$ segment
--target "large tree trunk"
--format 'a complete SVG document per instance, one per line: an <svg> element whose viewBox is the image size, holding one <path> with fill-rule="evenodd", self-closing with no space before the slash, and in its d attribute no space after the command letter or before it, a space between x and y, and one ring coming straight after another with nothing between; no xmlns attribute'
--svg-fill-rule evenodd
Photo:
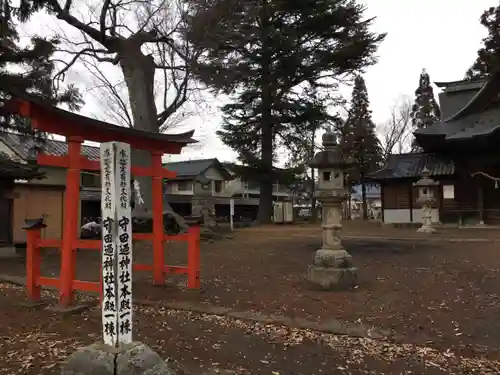
<svg viewBox="0 0 500 375"><path fill-rule="evenodd" d="M273 206L273 153L273 127L272 106L273 92L271 72L271 54L269 36L269 26L270 28L268 9L266 0L264 0L264 4L261 9L260 15L263 33L262 38L263 42L262 65L262 106L261 129L261 167L264 172L260 181L260 193L258 217L257 219L259 224L271 223L272 210Z"/></svg>
<svg viewBox="0 0 500 375"><path fill-rule="evenodd" d="M260 182L260 193L258 217L257 219L259 224L271 223L271 219L273 206L273 146L273 131L271 123L272 120L270 110L268 115L262 116L261 147L262 168L265 169L265 173L263 173Z"/></svg>
<svg viewBox="0 0 500 375"><path fill-rule="evenodd" d="M128 91L132 114L135 128L140 130L159 133L159 127L157 119L157 110L155 102L154 89L154 81L155 67L153 57L143 55L139 47L131 43L127 43L127 47L120 55L120 64ZM133 214L136 216L150 215L152 206L152 179L149 177L134 176L133 178L139 182L142 197L144 201L144 205L135 205ZM132 149L132 164L140 166L147 166L151 165L150 152ZM182 230L187 230L187 225L185 220L174 212L168 203L164 198L164 210L173 214Z"/></svg>
<svg viewBox="0 0 500 375"><path fill-rule="evenodd" d="M363 220L367 221L368 219L368 209L366 193L366 184L364 179L364 175L361 176L362 197L362 204L363 216Z"/></svg>

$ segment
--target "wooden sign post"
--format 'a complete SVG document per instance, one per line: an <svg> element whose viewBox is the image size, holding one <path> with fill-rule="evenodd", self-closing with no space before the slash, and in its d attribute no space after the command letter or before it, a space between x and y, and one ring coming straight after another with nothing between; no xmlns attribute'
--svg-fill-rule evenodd
<svg viewBox="0 0 500 375"><path fill-rule="evenodd" d="M230 200L230 226L232 232L234 229L234 200L232 197Z"/></svg>
<svg viewBox="0 0 500 375"><path fill-rule="evenodd" d="M130 201L131 197L130 175L130 145L123 143L115 142L101 143L100 152L102 194L101 199L102 221L102 279L103 283L102 298L102 318L103 340L105 344L115 347L121 344L128 344L132 342L132 226Z"/></svg>

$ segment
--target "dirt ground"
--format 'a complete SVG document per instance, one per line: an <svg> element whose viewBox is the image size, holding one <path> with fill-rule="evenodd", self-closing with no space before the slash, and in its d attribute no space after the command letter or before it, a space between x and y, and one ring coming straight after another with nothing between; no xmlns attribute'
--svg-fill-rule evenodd
<svg viewBox="0 0 500 375"><path fill-rule="evenodd" d="M159 302L155 307L139 306L136 315L137 336L167 357L175 358L193 374L203 374L202 369L222 369L243 374L411 374L500 374L499 270L500 266L499 243L428 241L415 234L415 230L346 225L344 243L359 270L359 286L350 292L317 292L304 279L315 251L320 247L319 228L310 226L280 226L247 228L235 232L232 239L202 243L202 290L198 292L185 291L185 277L171 278L165 288L151 287L148 274L136 273L135 296L152 304ZM55 374L58 362L76 347L98 340L100 331L98 310L72 316L62 316L40 309L31 310L18 305L23 299L23 289L0 283L0 336L4 340L0 345L0 374ZM361 323L391 332L387 341L358 339L287 328L270 324L250 324L234 318L167 309L160 306L163 301L200 303L322 321L330 319ZM77 276L84 280L97 280L99 257L96 252L79 251ZM442 230L432 238L500 238L495 230L468 230ZM182 245L170 243L166 245L166 261L173 265L186 263L186 252ZM0 273L21 276L25 274L22 259L1 259ZM44 254L43 275L57 276L60 258L52 251ZM143 263L152 260L148 245L136 245L134 256ZM381 237L412 237L416 240L388 241ZM364 235L369 239L355 238Z"/></svg>

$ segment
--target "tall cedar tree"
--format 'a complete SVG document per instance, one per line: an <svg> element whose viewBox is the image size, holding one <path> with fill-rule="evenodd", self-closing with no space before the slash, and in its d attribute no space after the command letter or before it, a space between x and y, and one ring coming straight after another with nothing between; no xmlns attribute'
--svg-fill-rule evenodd
<svg viewBox="0 0 500 375"><path fill-rule="evenodd" d="M482 40L483 46L478 50L476 60L470 69L466 73L466 79L470 79L483 78L489 75L493 71L500 68L500 4L496 7L491 7L485 11L480 18L480 22L488 31L488 35Z"/></svg>
<svg viewBox="0 0 500 375"><path fill-rule="evenodd" d="M337 116L330 116L326 113L328 104L333 104L326 93L320 93L320 90L314 89L311 90L305 90L302 94L307 98L305 102L306 106L302 112L302 115L295 116L302 126L295 126L295 134L290 131L287 147L289 154L287 157L287 164L291 166L301 166L304 170L300 179L293 187L294 193L302 198L308 198L311 205L311 220L317 219L316 209L315 186L315 169L310 167L310 174L305 173L305 169L308 161L312 159L318 148L316 141L316 133L327 125L337 120Z"/></svg>
<svg viewBox="0 0 500 375"><path fill-rule="evenodd" d="M30 44L26 46L20 46L17 29L19 26L16 21L24 22L39 9L35 7L26 7L23 1L20 7L12 6L9 1L2 2L0 26L0 104L9 98L9 93L26 94L42 99L52 105L65 104L72 110L77 110L83 102L80 95L74 86L70 86L58 93L54 88L52 79L54 74L55 65L52 59L58 40L49 40L39 37L33 37ZM27 120L16 116L3 115L0 119L0 127L4 130L12 130L38 137L40 134L32 133Z"/></svg>
<svg viewBox="0 0 500 375"><path fill-rule="evenodd" d="M415 92L415 101L412 107L411 115L412 126L414 130L429 127L440 119L441 114L439 105L435 99L429 75L424 68L419 79L419 85ZM413 139L412 148L413 151L418 151L419 147Z"/></svg>
<svg viewBox="0 0 500 375"><path fill-rule="evenodd" d="M327 88L329 83L348 76L376 62L375 53L379 44L386 36L369 32L374 19L363 19L365 8L351 0L191 0L192 14L189 36L190 41L209 50L202 63L196 66L196 74L215 91L230 95L231 103L223 106L224 124L218 134L223 142L237 152L241 162L254 170L254 176L260 181L259 222L263 223L271 221L272 205L272 185L275 180L276 169L272 167L279 146L290 146L296 134L308 132L303 127L310 126L300 120L311 109L311 100L300 94L302 90L318 87ZM320 114L326 118L326 111Z"/></svg>
<svg viewBox="0 0 500 375"><path fill-rule="evenodd" d="M365 82L362 76L357 76L355 79L348 117L345 123L344 135L341 143L346 153L351 156L354 164L349 174L349 182L351 185L355 183L361 184L362 188L362 194L363 216L364 220L368 220L368 215L366 193L366 175L378 168L382 158L382 151L379 140L375 132L376 128L371 116L370 104L367 90Z"/></svg>

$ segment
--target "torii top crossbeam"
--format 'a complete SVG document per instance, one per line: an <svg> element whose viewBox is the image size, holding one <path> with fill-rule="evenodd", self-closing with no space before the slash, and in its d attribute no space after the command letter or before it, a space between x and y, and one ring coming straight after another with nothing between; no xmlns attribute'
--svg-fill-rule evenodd
<svg viewBox="0 0 500 375"><path fill-rule="evenodd" d="M123 127L97 120L60 109L39 99L24 94L19 96L14 94L12 99L3 107L10 113L30 118L32 128L44 132L70 137L79 137L86 140L100 143L114 141L128 143L135 149L172 154L179 154L185 145L196 142L192 137L195 130L179 134L162 134Z"/></svg>

